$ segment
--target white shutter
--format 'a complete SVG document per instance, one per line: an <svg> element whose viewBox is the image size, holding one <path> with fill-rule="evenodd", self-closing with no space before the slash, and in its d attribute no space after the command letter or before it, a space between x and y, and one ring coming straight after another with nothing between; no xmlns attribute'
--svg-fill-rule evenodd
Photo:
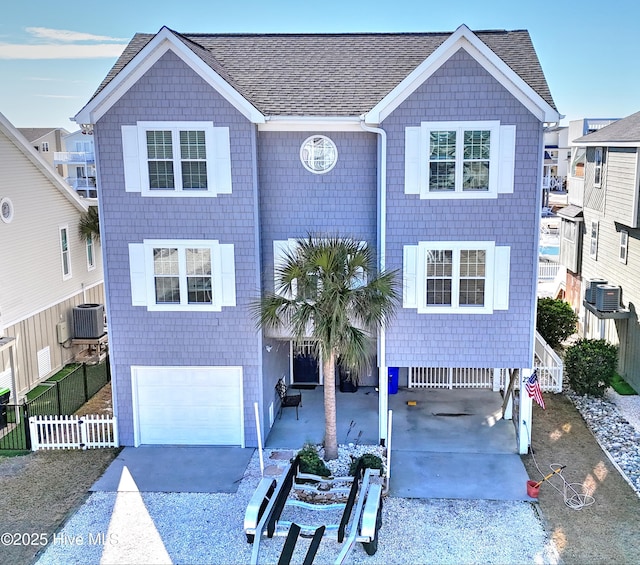
<svg viewBox="0 0 640 565"><path fill-rule="evenodd" d="M509 306L510 267L510 246L496 246L494 258L494 275L493 296L494 310L508 310Z"/></svg>
<svg viewBox="0 0 640 565"><path fill-rule="evenodd" d="M499 143L499 160L498 183L498 193L513 193L514 189L515 153L516 129L516 125L505 125L500 126Z"/></svg>
<svg viewBox="0 0 640 565"><path fill-rule="evenodd" d="M147 287L145 263L145 249L143 244L129 243L129 263L131 287L132 301L132 306L147 306Z"/></svg>
<svg viewBox="0 0 640 565"><path fill-rule="evenodd" d="M417 297L418 282L417 278L418 272L417 266L418 260L418 245L405 245L403 252L403 308L418 308L418 295Z"/></svg>
<svg viewBox="0 0 640 565"><path fill-rule="evenodd" d="M420 194L421 182L421 163L422 157L420 149L421 147L421 127L405 127L405 194Z"/></svg>
<svg viewBox="0 0 640 565"><path fill-rule="evenodd" d="M230 144L229 127L215 127L212 129L213 143L213 179L214 185L210 188L217 194L230 194L232 190Z"/></svg>
<svg viewBox="0 0 640 565"><path fill-rule="evenodd" d="M220 252L221 296L220 306L236 306L235 264L234 251L234 244L220 244L219 247Z"/></svg>
<svg viewBox="0 0 640 565"><path fill-rule="evenodd" d="M141 192L141 164L139 156L138 134L138 130L137 126L126 125L121 127L122 133L123 155L123 159L125 183L125 192Z"/></svg>

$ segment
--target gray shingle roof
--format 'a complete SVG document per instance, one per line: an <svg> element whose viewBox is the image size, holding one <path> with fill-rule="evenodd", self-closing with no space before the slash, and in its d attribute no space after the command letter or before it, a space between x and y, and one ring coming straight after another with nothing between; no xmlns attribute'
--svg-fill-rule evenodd
<svg viewBox="0 0 640 565"><path fill-rule="evenodd" d="M42 137L59 128L16 128L30 143Z"/></svg>
<svg viewBox="0 0 640 565"><path fill-rule="evenodd" d="M640 111L627 117L612 123L595 132L574 140L574 143L587 142L600 142L608 144L619 142L640 142Z"/></svg>
<svg viewBox="0 0 640 565"><path fill-rule="evenodd" d="M176 34L189 48L265 115L314 116L355 116L367 112L431 54L451 33L432 33L287 34ZM508 31L475 31L477 36L550 105L556 109L529 34L526 30ZM138 33L133 38L94 95L98 94L155 35Z"/></svg>

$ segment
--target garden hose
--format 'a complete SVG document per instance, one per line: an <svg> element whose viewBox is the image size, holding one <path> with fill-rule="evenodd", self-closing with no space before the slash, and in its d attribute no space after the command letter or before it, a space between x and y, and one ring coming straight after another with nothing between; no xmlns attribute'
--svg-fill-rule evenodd
<svg viewBox="0 0 640 565"><path fill-rule="evenodd" d="M562 474L562 470L567 466L553 463L548 466L552 472L545 476L537 462L532 447L530 451L535 466L543 479L536 484L537 487L545 481L558 492L562 495L565 503L568 507L574 510L579 510L595 503L594 497L584 492L580 492L576 488L584 491L584 486L579 483L568 483ZM555 485L549 480L553 475L557 475L563 480L563 486L562 490Z"/></svg>

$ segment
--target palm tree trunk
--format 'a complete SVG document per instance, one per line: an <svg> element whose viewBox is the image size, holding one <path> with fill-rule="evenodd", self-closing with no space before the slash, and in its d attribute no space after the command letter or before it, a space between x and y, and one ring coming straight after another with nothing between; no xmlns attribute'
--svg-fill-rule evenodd
<svg viewBox="0 0 640 565"><path fill-rule="evenodd" d="M335 370L335 354L332 352L323 363L324 391L325 424L324 447L324 460L333 460L338 458L336 414Z"/></svg>

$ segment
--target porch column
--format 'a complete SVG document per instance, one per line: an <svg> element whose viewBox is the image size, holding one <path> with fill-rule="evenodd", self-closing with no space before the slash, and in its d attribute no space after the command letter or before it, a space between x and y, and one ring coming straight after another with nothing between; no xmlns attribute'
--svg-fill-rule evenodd
<svg viewBox="0 0 640 565"><path fill-rule="evenodd" d="M526 391L525 385L532 372L531 368L525 368L520 370L519 419L516 426L516 430L518 435L518 442L519 454L527 454L531 443L532 419L532 399Z"/></svg>
<svg viewBox="0 0 640 565"><path fill-rule="evenodd" d="M381 441L387 442L388 410L388 373L387 375L388 368L385 366L380 366L379 369L378 387L379 391L379 437Z"/></svg>

